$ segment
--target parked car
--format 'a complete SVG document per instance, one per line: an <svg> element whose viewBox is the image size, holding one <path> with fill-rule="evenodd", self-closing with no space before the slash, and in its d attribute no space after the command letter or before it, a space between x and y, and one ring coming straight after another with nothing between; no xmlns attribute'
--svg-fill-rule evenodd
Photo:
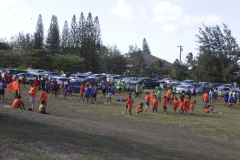
<svg viewBox="0 0 240 160"><path fill-rule="evenodd" d="M220 86L224 84L222 83L212 83L212 87L215 88Z"/></svg>
<svg viewBox="0 0 240 160"><path fill-rule="evenodd" d="M79 93L80 91L80 90L82 83L81 81L74 81L76 82L72 82L73 86L73 92L75 93Z"/></svg>
<svg viewBox="0 0 240 160"><path fill-rule="evenodd" d="M68 78L73 74L69 73L64 73L60 75L62 76L60 77L68 77Z"/></svg>
<svg viewBox="0 0 240 160"><path fill-rule="evenodd" d="M194 87L189 85L180 85L176 87L176 93L182 93L182 91L183 91L187 92L188 90L188 88L191 92L192 94L193 92Z"/></svg>
<svg viewBox="0 0 240 160"><path fill-rule="evenodd" d="M165 81L169 83L173 81L174 80L169 78L165 78L160 81Z"/></svg>
<svg viewBox="0 0 240 160"><path fill-rule="evenodd" d="M35 78L32 74L28 73L21 73L17 74L19 79L22 80L23 76L26 76L26 83L32 83L35 79Z"/></svg>
<svg viewBox="0 0 240 160"><path fill-rule="evenodd" d="M90 82L91 85L96 85L96 87L99 82L100 81L94 78L86 78L84 79L80 82L84 82L86 84L88 82Z"/></svg>
<svg viewBox="0 0 240 160"><path fill-rule="evenodd" d="M110 79L113 80L113 78L116 82L117 83L121 81L122 79L123 78L116 76L114 76Z"/></svg>
<svg viewBox="0 0 240 160"><path fill-rule="evenodd" d="M28 73L30 73L34 75L40 73L44 73L45 75L46 71L45 70L37 69L33 70L28 70Z"/></svg>
<svg viewBox="0 0 240 160"><path fill-rule="evenodd" d="M206 87L212 87L212 84L208 82L198 82L201 84Z"/></svg>
<svg viewBox="0 0 240 160"><path fill-rule="evenodd" d="M55 77L62 77L62 74L57 72L49 72L46 74L44 74L48 76L48 79Z"/></svg>
<svg viewBox="0 0 240 160"><path fill-rule="evenodd" d="M145 87L152 87L150 88L155 87L155 85L152 80L153 79L147 78L141 78L139 79L138 79L137 83L139 84L143 84L144 81Z"/></svg>
<svg viewBox="0 0 240 160"><path fill-rule="evenodd" d="M70 78L60 77L52 77L53 80L56 81L59 86L61 85L63 81L66 82L68 80L72 80Z"/></svg>
<svg viewBox="0 0 240 160"><path fill-rule="evenodd" d="M84 79L88 77L83 75L77 75L77 73L74 77L72 76L68 77L72 80L81 81Z"/></svg>
<svg viewBox="0 0 240 160"><path fill-rule="evenodd" d="M91 74L93 75L89 76L89 78L93 78L98 79L98 78L104 76L100 74Z"/></svg>
<svg viewBox="0 0 240 160"><path fill-rule="evenodd" d="M195 83L193 80L185 80L181 82L181 84L186 85L192 84Z"/></svg>
<svg viewBox="0 0 240 160"><path fill-rule="evenodd" d="M27 71L18 70L14 69L9 69L11 70L7 70L7 73L11 75L12 76L16 75L20 73L27 73Z"/></svg>
<svg viewBox="0 0 240 160"><path fill-rule="evenodd" d="M152 81L160 81L164 78L153 78Z"/></svg>

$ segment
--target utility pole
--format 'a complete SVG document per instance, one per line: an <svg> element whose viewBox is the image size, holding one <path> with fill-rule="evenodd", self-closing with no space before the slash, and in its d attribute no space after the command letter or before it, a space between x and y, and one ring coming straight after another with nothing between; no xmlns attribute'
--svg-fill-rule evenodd
<svg viewBox="0 0 240 160"><path fill-rule="evenodd" d="M180 65L181 63L181 51L183 50L182 47L184 46L178 46L176 47L180 47Z"/></svg>

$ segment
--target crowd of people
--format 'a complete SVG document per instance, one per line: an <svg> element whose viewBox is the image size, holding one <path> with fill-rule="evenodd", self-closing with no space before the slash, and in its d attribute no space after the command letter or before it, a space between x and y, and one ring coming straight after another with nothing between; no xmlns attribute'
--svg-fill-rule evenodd
<svg viewBox="0 0 240 160"><path fill-rule="evenodd" d="M103 104L111 104L113 96L117 93L118 94L127 93L128 97L125 99L126 103L126 107L122 114L124 114L128 111L129 115L132 116L132 111L134 100L132 99L136 98L140 99L143 93L145 87L144 83L132 86L128 83L123 82L117 83L113 80L109 82L105 81L100 81L97 85L93 85L89 82L86 83L82 82L80 90L80 96L78 102L82 101L82 103L97 103L97 94L101 94L101 97L104 98L107 96L106 102ZM145 108L144 103L140 103L136 108L135 111L138 115L141 112L147 112L150 107L152 114L157 113L158 109L159 103L162 103L163 107L163 114L167 114L167 107L172 106L172 113L175 114L177 113L177 108L179 108L178 113L181 114L194 114L194 108L196 101L191 101L191 97L197 95L189 91L185 92L183 91L180 95L178 99L176 96L176 86L172 85L169 89L165 89L160 87L156 87L151 93L147 92L145 96ZM44 78L38 78L37 76L33 83L30 83L31 87L29 92L31 107L27 109L30 111L34 111L34 106L37 92L40 91L39 107L38 112L43 114L50 113L46 110L47 106L47 102L48 94L50 94L49 99L58 99L59 90L61 90L61 94L65 100L71 99L72 94L74 86L69 80L65 82L63 81L59 87L57 82L50 78L49 80L47 76ZM216 90L211 90L210 92L206 91L202 94L204 104L203 108L206 113L217 113L213 108L216 101L221 101L224 96L224 107L232 108L240 104L240 91L227 94L223 96L221 90L218 97ZM21 88L25 88L26 80L25 75L20 81L17 76L13 78L7 74L0 78L0 102L3 103L5 90L7 87L7 85L14 81L18 81L21 87L14 92L16 92L14 102L13 100L12 108L16 108L25 109L25 105L21 100Z"/></svg>

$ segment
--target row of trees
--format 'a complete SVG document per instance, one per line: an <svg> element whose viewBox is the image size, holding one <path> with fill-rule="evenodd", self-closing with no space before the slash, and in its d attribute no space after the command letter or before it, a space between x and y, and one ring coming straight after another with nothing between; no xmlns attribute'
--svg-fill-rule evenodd
<svg viewBox="0 0 240 160"><path fill-rule="evenodd" d="M231 30L223 23L223 32L219 26L208 27L203 25L204 28L199 28L199 34L196 35L198 47L197 49L199 52L195 58L191 52L186 57L186 62L181 64L180 64L178 60L175 60L174 65L174 72L172 72L170 76L174 79L182 80L187 79L192 79L196 81L221 82L226 83L224 82L229 82L238 81L239 69L239 64L240 50L236 40L232 35Z"/></svg>
<svg viewBox="0 0 240 160"><path fill-rule="evenodd" d="M105 46L102 44L100 23L98 17L93 18L90 12L85 20L85 18L82 12L78 21L75 15L73 15L70 27L67 21L65 21L61 34L59 28L57 16L53 15L51 19L49 28L46 37L44 34L44 28L42 16L39 15L36 27L34 34L29 33L25 34L21 32L17 35L11 37L9 41L5 38L0 39L0 42L6 43L13 49L9 50L1 51L4 59L8 60L0 65L5 68L22 66L36 68L40 68L48 70L78 71L81 72L91 71L94 73L98 73L102 72L123 74L126 70L127 60L122 55L120 50L115 46ZM78 60L79 64L75 66L75 70L56 67L58 66L53 58L61 57L61 59L69 60L71 55L75 57L74 59ZM151 54L148 44L144 37L142 50L150 54ZM12 60L11 57L15 57ZM62 64L63 67L66 64Z"/></svg>

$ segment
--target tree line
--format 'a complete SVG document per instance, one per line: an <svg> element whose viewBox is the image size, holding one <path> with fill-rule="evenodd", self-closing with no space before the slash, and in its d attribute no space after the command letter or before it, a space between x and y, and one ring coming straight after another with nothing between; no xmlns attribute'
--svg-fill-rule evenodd
<svg viewBox="0 0 240 160"><path fill-rule="evenodd" d="M75 15L73 15L70 26L66 20L61 33L59 28L57 16L53 15L51 19L49 27L47 31L47 35L45 36L43 21L41 14L39 16L37 22L35 34L19 32L19 35L12 36L9 41L5 38L1 38L0 42L6 44L10 47L5 49L0 49L2 57L0 59L1 63L0 67L7 68L19 67L20 66L27 68L29 67L34 68L39 68L47 70L52 70L68 72L86 72L91 71L94 73L101 73L101 72L122 74L126 72L127 68L127 59L123 57L121 51L115 46L104 46L102 42L100 23L98 17L93 18L91 13L89 13L86 19L82 12L78 21ZM148 44L144 37L142 50L150 54L151 54Z"/></svg>

